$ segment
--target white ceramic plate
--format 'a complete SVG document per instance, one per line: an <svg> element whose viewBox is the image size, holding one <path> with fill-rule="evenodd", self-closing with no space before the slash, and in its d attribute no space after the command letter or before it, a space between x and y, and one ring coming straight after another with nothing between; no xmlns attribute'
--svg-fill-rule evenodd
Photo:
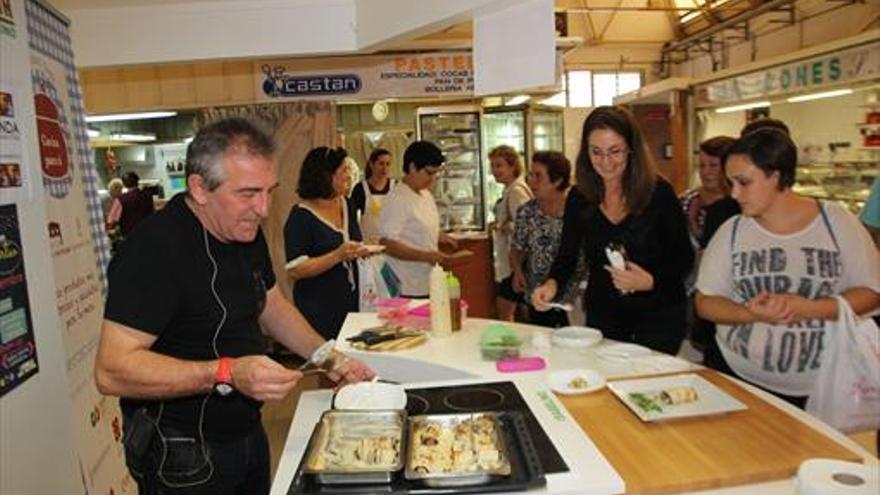
<svg viewBox="0 0 880 495"><path fill-rule="evenodd" d="M643 421L649 422L660 420L718 414L747 409L747 406L696 374L683 374L663 377L609 382L608 388L631 410ZM658 395L663 391L678 387L691 387L698 393L695 401L674 405L665 404Z"/></svg>
<svg viewBox="0 0 880 495"><path fill-rule="evenodd" d="M648 348L640 345L629 343L616 343L604 347L598 350L597 354L602 358L614 360L624 360L641 357L649 356L653 352Z"/></svg>
<svg viewBox="0 0 880 495"><path fill-rule="evenodd" d="M600 389L604 387L606 383L605 377L596 371L588 369L571 369L558 371L548 374L547 381L549 388L555 392L566 395L574 395L592 392ZM587 386L581 388L572 386L572 382L578 378L586 380Z"/></svg>
<svg viewBox="0 0 880 495"><path fill-rule="evenodd" d="M405 409L407 398L402 385L377 382L360 382L342 387L336 394L334 401L335 409L352 410L390 410Z"/></svg>
<svg viewBox="0 0 880 495"><path fill-rule="evenodd" d="M551 335L551 342L558 347L571 348L585 348L593 346L602 341L603 337L601 331L593 328L581 326L569 326L555 329Z"/></svg>

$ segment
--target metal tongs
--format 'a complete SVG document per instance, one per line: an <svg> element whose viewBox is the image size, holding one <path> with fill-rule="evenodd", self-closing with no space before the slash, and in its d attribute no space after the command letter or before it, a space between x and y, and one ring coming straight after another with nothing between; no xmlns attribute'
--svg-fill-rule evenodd
<svg viewBox="0 0 880 495"><path fill-rule="evenodd" d="M353 336L346 339L349 342L362 342L367 346L372 346L384 342L410 336L418 335L420 332L408 331L403 330L402 327L390 326L380 326L366 329Z"/></svg>
<svg viewBox="0 0 880 495"><path fill-rule="evenodd" d="M307 361L296 369L304 374L317 373L326 373L330 370L324 368L325 365L332 364L332 359L329 358L332 356L335 345L335 340L333 339L327 341L311 354Z"/></svg>

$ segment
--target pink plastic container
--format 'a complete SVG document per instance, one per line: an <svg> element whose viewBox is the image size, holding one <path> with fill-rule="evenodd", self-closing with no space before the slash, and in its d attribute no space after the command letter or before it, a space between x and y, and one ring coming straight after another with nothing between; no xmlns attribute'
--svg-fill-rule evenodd
<svg viewBox="0 0 880 495"><path fill-rule="evenodd" d="M411 300L406 298L396 297L377 300L375 305L377 312L378 318L383 321L390 321L403 318L407 315L408 310L408 306Z"/></svg>
<svg viewBox="0 0 880 495"><path fill-rule="evenodd" d="M544 369L546 366L544 359L540 357L535 356L533 357L508 358L497 361L496 366L497 371L506 373L511 372L515 372L532 371Z"/></svg>

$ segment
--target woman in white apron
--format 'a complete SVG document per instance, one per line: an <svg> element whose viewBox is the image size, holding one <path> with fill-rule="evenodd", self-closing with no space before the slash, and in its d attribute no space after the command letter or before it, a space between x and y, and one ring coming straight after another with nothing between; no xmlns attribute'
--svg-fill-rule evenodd
<svg viewBox="0 0 880 495"><path fill-rule="evenodd" d="M396 182L390 178L391 156L389 151L383 148L375 148L371 154L365 168L365 179L356 185L351 194L351 202L358 215L361 229L365 243L378 243L379 234L378 223L379 217L385 197Z"/></svg>

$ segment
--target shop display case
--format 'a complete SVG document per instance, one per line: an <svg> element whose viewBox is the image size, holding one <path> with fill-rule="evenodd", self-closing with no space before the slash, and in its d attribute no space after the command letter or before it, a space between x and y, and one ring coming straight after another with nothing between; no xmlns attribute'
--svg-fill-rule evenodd
<svg viewBox="0 0 880 495"><path fill-rule="evenodd" d="M529 105L483 108L479 106L460 105L458 106L424 107L417 109L418 139L433 141L443 150L447 163L435 186L434 194L440 211L442 229L447 230L484 230L493 217L492 207L501 195L503 188L492 176L488 152L499 145L507 144L522 154L527 168L531 154L540 150L563 150L563 118L560 110Z"/></svg>
<svg viewBox="0 0 880 495"><path fill-rule="evenodd" d="M475 106L450 106L446 107L423 107L416 110L418 139L432 141L440 147L446 157L446 165L437 180L433 191L440 215L441 227L444 231L455 230L485 230L484 180L483 182L481 135L481 109Z"/></svg>
<svg viewBox="0 0 880 495"><path fill-rule="evenodd" d="M813 197L841 202L851 212L858 214L864 206L873 183L880 173L880 104L870 104L861 106L867 110L864 121L855 123L861 136L861 141L842 150L832 146L829 160L798 166L796 183L793 189L798 193Z"/></svg>
<svg viewBox="0 0 880 495"><path fill-rule="evenodd" d="M532 154L536 151L546 151L550 150L563 151L563 119L561 111L532 105L510 106L484 108L483 119L483 141L486 154L497 146L506 144L517 150L523 156L527 169ZM485 172L487 216L487 221L491 221L493 217L492 207L502 194L503 186L494 181L488 156L483 156Z"/></svg>

